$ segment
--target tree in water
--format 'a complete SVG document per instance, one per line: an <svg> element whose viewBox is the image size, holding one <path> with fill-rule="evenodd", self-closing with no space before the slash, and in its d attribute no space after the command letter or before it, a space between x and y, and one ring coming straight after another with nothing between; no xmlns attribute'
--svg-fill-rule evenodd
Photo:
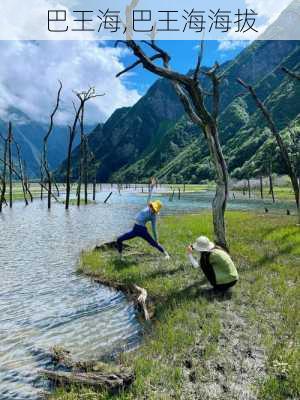
<svg viewBox="0 0 300 400"><path fill-rule="evenodd" d="M104 96L104 94L97 95L95 89L96 88L90 88L86 91L80 92L75 92L76 96L79 101L79 105L77 107L74 103L75 115L74 120L72 126L69 126L69 141L67 153L67 157L66 180L66 195L65 208L67 209L69 208L71 189L71 172L72 162L71 158L75 136L76 136L77 126L81 119L83 120L83 114L85 107L86 103L90 100L99 97Z"/></svg>
<svg viewBox="0 0 300 400"><path fill-rule="evenodd" d="M59 80L59 87L55 106L50 116L50 121L48 130L43 140L43 150L41 158L41 168L40 166L41 174L41 182L45 181L44 180L44 171L47 178L46 184L47 182L48 196L47 194L48 202L48 209L52 208L51 207L52 189L52 174L49 168L48 159L48 141L51 134L53 130L55 113L56 114L59 107L62 88L62 84ZM43 186L41 186L41 197L42 199Z"/></svg>
<svg viewBox="0 0 300 400"><path fill-rule="evenodd" d="M253 86L246 83L240 79L238 79L238 83L248 90L252 97L257 107L262 113L272 134L274 137L278 146L282 159L285 165L286 169L291 181L295 199L297 209L298 219L300 225L300 195L299 184L296 171L295 166L291 157L290 156L288 146L283 140L277 127L275 124L271 114L265 105L260 99L257 94Z"/></svg>

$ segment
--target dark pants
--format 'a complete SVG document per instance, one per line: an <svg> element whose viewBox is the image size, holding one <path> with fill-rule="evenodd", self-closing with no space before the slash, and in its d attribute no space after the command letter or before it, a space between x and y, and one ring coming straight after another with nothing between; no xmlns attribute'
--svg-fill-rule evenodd
<svg viewBox="0 0 300 400"><path fill-rule="evenodd" d="M146 241L152 246L157 249L161 252L164 253L164 251L163 247L158 244L151 236L148 231L146 227L141 225L135 224L132 230L119 237L117 240L117 248L120 253L122 253L123 247L122 243L125 241L138 237L142 238Z"/></svg>
<svg viewBox="0 0 300 400"><path fill-rule="evenodd" d="M224 292L237 283L237 281L236 280L229 283L223 284L217 284L216 279L215 273L209 261L210 252L203 252L201 255L200 265L203 272L207 279L211 284L216 291Z"/></svg>

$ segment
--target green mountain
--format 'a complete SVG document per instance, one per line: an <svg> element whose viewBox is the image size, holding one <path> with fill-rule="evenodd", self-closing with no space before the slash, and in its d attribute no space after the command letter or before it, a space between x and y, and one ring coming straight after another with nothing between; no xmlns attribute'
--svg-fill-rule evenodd
<svg viewBox="0 0 300 400"><path fill-rule="evenodd" d="M134 107L117 110L105 124L96 128L89 138L89 143L96 157L97 180L118 182L142 181L155 174L161 181L176 182L199 182L200 180L213 178L213 171L210 164L207 147L202 132L187 119L170 83L161 79L155 83L141 100ZM231 175L240 178L255 174L266 168L266 160L272 159L274 170L281 173L285 172L280 159L276 156L269 131L261 114L256 108L252 99L235 80L239 77L255 86L256 91L271 112L278 127L287 140L289 136L287 126L292 124L297 128L299 124L300 102L300 82L287 76L281 69L282 64L291 69L296 70L300 68L300 43L296 41L258 41L253 43L235 59L221 66L226 75L221 88L220 137ZM76 165L79 151L77 147L73 154L75 167L72 174L76 177ZM209 89L209 84L204 77L203 85ZM59 171L63 174L64 164Z"/></svg>

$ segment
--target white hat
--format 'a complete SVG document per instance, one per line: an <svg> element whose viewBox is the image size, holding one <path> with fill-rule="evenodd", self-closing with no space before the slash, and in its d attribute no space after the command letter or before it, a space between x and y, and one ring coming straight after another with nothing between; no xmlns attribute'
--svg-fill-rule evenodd
<svg viewBox="0 0 300 400"><path fill-rule="evenodd" d="M199 236L201 237L198 237L193 245L192 245L195 250L199 252L208 252L212 251L215 246L215 244L208 239L208 238L204 236Z"/></svg>

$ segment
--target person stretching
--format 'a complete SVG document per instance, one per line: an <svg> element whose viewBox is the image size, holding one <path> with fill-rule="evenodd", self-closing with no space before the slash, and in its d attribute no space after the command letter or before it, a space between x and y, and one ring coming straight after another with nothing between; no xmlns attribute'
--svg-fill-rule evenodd
<svg viewBox="0 0 300 400"><path fill-rule="evenodd" d="M154 201L150 201L152 189L148 199L148 206L142 210L136 215L135 219L135 223L132 230L119 237L116 242L117 248L120 254L122 254L123 246L123 242L134 238L139 237L145 240L152 246L158 250L165 255L165 259L169 259L170 257L166 250L158 243L157 232L157 217L163 205L159 200ZM152 227L153 237L149 233L146 226L147 222L151 222Z"/></svg>
<svg viewBox="0 0 300 400"><path fill-rule="evenodd" d="M238 272L229 254L220 247L217 246L206 237L201 235L194 244L188 246L187 250L190 261L194 268L201 268L204 274L214 288L219 291L225 291L236 284L238 280ZM193 250L201 254L199 262L192 256Z"/></svg>

